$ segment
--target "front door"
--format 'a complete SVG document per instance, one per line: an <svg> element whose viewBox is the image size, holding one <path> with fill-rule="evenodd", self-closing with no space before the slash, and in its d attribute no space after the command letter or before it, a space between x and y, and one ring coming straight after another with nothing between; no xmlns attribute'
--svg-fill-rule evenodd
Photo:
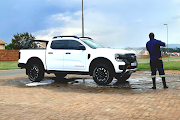
<svg viewBox="0 0 180 120"><path fill-rule="evenodd" d="M75 40L68 40L68 50L67 48L64 52L64 70L71 71L79 71L83 70L81 71L85 70L86 66L85 61L87 57L86 50L78 50L79 45L83 45L81 43Z"/></svg>

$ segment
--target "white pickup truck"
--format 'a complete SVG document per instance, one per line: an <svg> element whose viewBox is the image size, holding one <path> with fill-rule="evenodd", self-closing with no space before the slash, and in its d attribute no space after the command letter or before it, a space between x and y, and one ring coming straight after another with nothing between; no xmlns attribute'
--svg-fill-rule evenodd
<svg viewBox="0 0 180 120"><path fill-rule="evenodd" d="M31 81L41 81L44 77L45 72L49 74L54 73L57 77L62 78L69 74L74 74L91 75L96 83L100 85L106 85L112 82L114 76L117 80L126 81L131 75L131 74L137 70L137 65L136 56L133 51L128 51L119 49L115 49L105 48L100 44L88 37L66 36L57 36L48 41L44 40L31 40L27 41L24 47L20 50L19 54L18 67L24 68L26 69L26 73ZM38 47L32 47L34 42L39 43L35 45Z"/></svg>

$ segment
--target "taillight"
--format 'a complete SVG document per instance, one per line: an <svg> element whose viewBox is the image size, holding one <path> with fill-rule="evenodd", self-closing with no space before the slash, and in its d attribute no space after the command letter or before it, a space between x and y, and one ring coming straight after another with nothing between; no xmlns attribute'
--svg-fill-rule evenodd
<svg viewBox="0 0 180 120"><path fill-rule="evenodd" d="M19 60L20 58L20 51L19 53Z"/></svg>

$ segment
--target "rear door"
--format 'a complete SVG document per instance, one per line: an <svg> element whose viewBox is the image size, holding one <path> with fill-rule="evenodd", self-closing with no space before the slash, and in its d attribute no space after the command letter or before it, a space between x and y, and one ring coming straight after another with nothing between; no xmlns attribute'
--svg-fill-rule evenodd
<svg viewBox="0 0 180 120"><path fill-rule="evenodd" d="M63 50L67 49L67 41L65 40L55 40L53 41L52 42L50 48L47 50L46 55L46 60L47 70L63 70L63 66L64 62L63 64L64 55L65 51Z"/></svg>
<svg viewBox="0 0 180 120"><path fill-rule="evenodd" d="M81 71L85 70L86 66L85 61L87 57L86 50L78 50L79 46L79 45L83 45L78 41L74 40L68 40L68 49L64 50L64 70L71 71Z"/></svg>

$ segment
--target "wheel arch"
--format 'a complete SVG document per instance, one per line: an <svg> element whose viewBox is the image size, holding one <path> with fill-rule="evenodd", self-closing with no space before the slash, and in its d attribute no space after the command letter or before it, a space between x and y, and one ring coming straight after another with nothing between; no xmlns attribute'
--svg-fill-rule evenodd
<svg viewBox="0 0 180 120"><path fill-rule="evenodd" d="M30 58L29 58L26 64L26 75L27 73L27 69L30 64L35 63L36 63L42 66L45 71L45 67L41 59L37 57L32 57Z"/></svg>
<svg viewBox="0 0 180 120"><path fill-rule="evenodd" d="M90 64L89 68L89 72L91 76L93 74L93 70L97 64L102 63L103 63L109 67L113 72L114 74L115 72L114 66L110 60L104 57L100 57L93 59Z"/></svg>

